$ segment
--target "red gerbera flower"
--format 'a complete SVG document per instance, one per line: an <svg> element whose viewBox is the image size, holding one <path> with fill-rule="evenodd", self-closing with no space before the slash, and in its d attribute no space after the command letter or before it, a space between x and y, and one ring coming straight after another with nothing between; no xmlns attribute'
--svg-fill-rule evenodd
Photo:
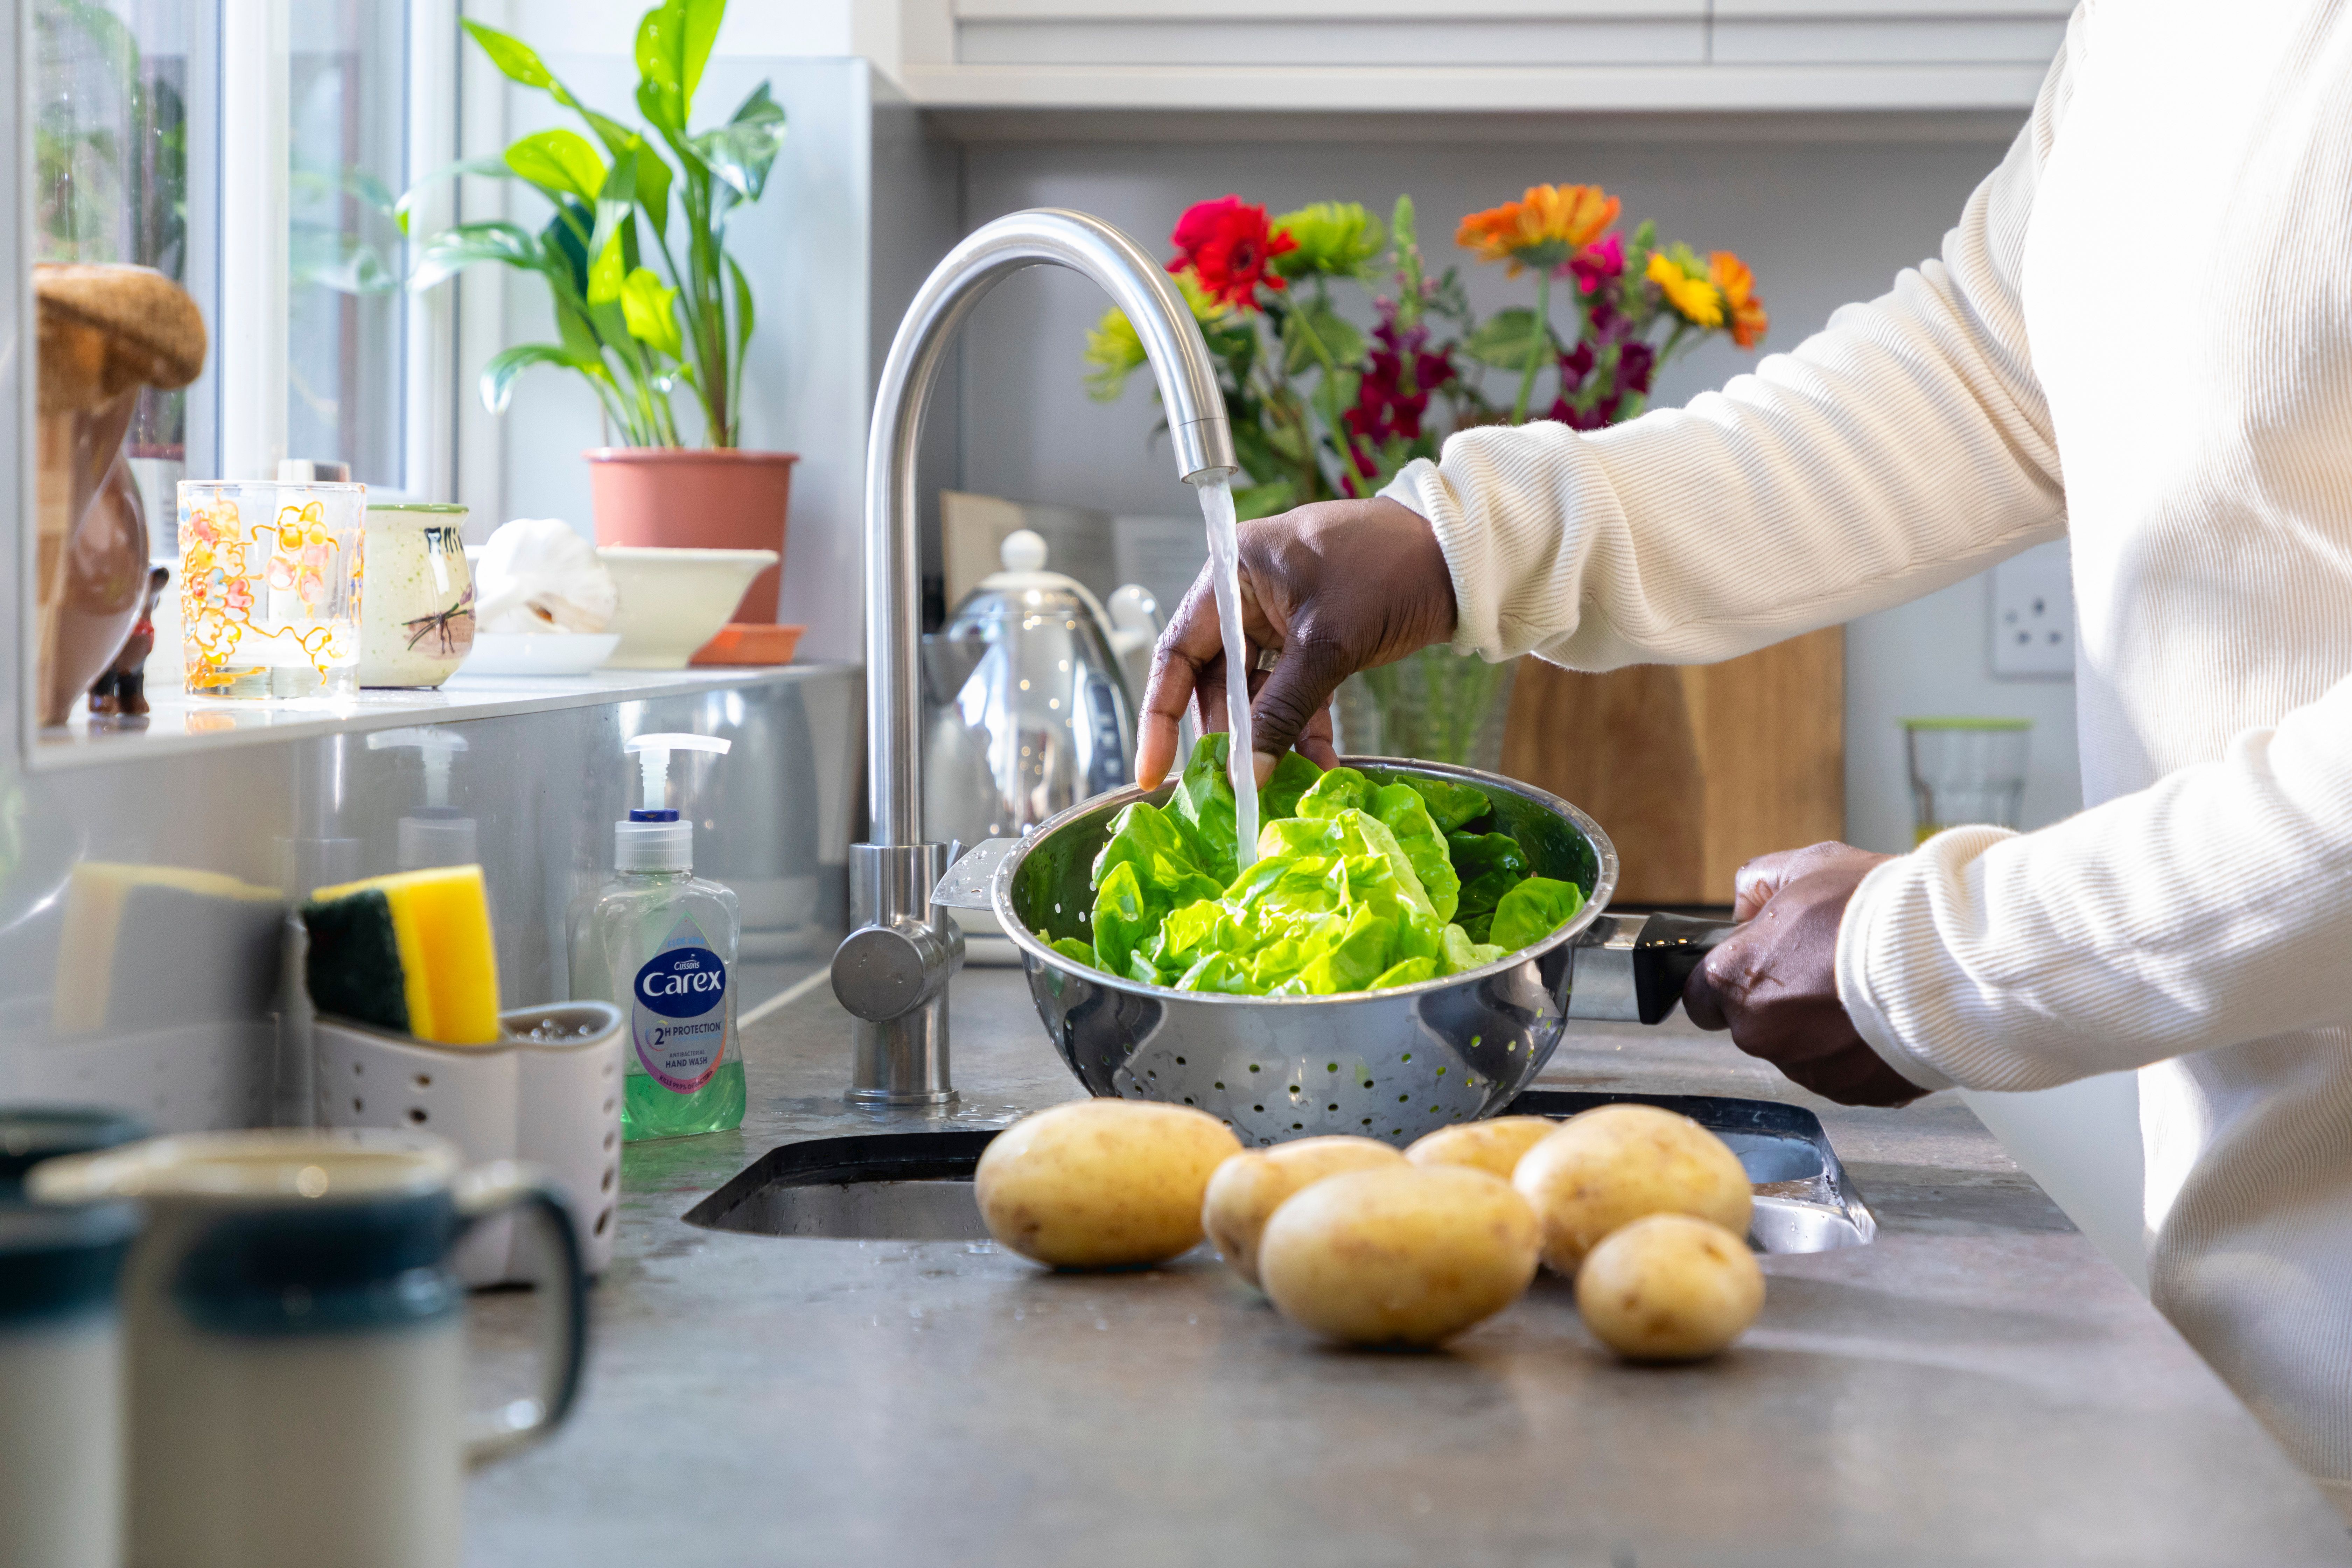
<svg viewBox="0 0 2352 1568"><path fill-rule="evenodd" d="M1168 265L1171 273L1191 269L1205 293L1229 306L1253 307L1259 286L1280 291L1286 284L1268 269L1273 258L1296 248L1297 242L1287 235L1273 234L1265 206L1246 205L1235 194L1194 205L1182 215L1171 237L1181 254Z"/></svg>

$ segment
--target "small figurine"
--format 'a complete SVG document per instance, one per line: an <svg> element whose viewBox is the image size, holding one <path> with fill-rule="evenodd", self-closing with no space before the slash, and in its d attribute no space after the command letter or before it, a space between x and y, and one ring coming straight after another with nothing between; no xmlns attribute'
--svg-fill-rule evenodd
<svg viewBox="0 0 2352 1568"><path fill-rule="evenodd" d="M153 616L155 606L171 575L163 566L153 566L150 572L145 597L140 614L124 646L106 670L100 673L89 689L89 710L92 716L138 717L147 715L151 710L144 695L144 664L153 647L156 637Z"/></svg>

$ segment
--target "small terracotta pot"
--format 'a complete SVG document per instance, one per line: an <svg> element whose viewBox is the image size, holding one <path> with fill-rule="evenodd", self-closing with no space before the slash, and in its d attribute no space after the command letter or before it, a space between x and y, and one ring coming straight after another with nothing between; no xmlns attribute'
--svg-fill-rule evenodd
<svg viewBox="0 0 2352 1568"><path fill-rule="evenodd" d="M594 525L598 544L647 547L772 550L783 554L793 454L699 448L608 447L589 449ZM769 625L776 621L782 560L754 578L730 619Z"/></svg>

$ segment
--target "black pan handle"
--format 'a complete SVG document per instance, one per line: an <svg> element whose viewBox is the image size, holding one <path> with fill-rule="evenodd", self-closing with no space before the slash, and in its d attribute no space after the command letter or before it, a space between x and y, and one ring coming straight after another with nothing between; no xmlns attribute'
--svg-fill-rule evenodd
<svg viewBox="0 0 2352 1568"><path fill-rule="evenodd" d="M1644 921L1633 951L1634 983L1642 1024L1654 1025L1671 1014L1682 999L1688 978L1712 950L1740 928L1736 924L1708 918L1654 912Z"/></svg>
<svg viewBox="0 0 2352 1568"><path fill-rule="evenodd" d="M1675 1010L1688 978L1708 953L1740 928L1735 923L1700 917L1657 913L1646 915L1601 916L1577 941L1568 1014L1569 1018L1657 1024Z"/></svg>

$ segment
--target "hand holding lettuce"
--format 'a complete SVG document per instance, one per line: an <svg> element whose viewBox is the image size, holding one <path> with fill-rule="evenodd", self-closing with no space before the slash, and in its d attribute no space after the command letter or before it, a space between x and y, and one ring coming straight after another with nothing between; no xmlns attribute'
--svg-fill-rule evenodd
<svg viewBox="0 0 2352 1568"><path fill-rule="evenodd" d="M1123 810L1094 865L1093 948L1068 937L1052 943L1059 954L1145 984L1237 994L1331 994L1412 984L1483 966L1548 934L1583 905L1575 884L1528 876L1528 856L1508 833L1465 834L1454 830L1489 814L1487 796L1464 784L1421 779L1382 786L1351 767L1321 772L1297 752L1286 753L1260 795L1265 822L1253 867L1237 876L1234 796L1224 766L1225 735L1202 736L1166 810L1139 802Z"/></svg>

